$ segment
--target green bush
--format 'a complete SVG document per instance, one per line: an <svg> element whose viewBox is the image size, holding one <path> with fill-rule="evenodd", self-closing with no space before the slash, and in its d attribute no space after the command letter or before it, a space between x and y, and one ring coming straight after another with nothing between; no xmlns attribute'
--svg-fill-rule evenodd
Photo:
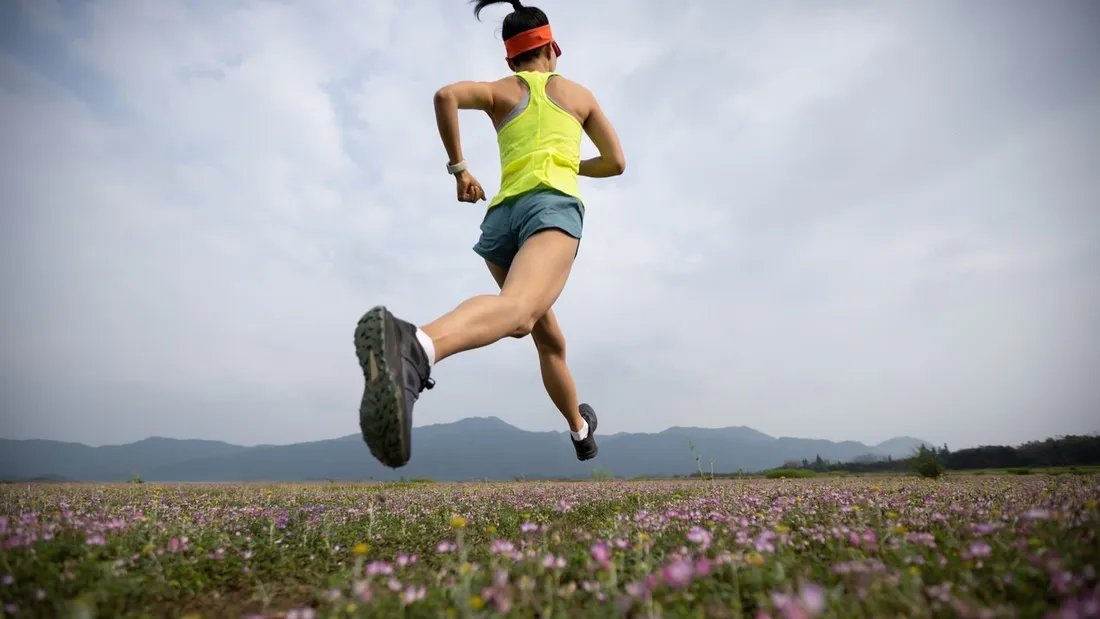
<svg viewBox="0 0 1100 619"><path fill-rule="evenodd" d="M1013 475L1028 475L1032 474L1032 470L1029 468L1012 468L1006 469L1006 473Z"/></svg>
<svg viewBox="0 0 1100 619"><path fill-rule="evenodd" d="M765 471L765 477L769 479L790 478L806 478L815 477L816 473L814 471L806 469L777 469L773 470Z"/></svg>
<svg viewBox="0 0 1100 619"><path fill-rule="evenodd" d="M615 477L613 473L610 469L603 469L598 467L592 469L591 474L591 479L595 481L613 480Z"/></svg>
<svg viewBox="0 0 1100 619"><path fill-rule="evenodd" d="M917 458L915 469L920 476L926 478L937 478L943 475L945 471L944 467L930 450L923 450Z"/></svg>

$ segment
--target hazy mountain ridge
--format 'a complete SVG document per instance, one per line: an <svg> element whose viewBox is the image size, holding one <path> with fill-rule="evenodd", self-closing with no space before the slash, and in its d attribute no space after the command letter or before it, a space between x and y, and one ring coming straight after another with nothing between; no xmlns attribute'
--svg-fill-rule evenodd
<svg viewBox="0 0 1100 619"><path fill-rule="evenodd" d="M0 479L59 479L91 481L124 481L136 476L148 481L243 481L386 480L415 477L449 480L588 477L596 470L624 477L681 475L695 472L698 466L709 472L751 471L778 466L789 460L822 458L846 462L865 455L904 457L924 441L903 436L872 446L857 442L770 436L747 427L709 428L673 427L657 433L622 433L601 437L599 457L586 463L577 462L566 432L534 432L521 430L495 417L472 417L455 422L414 428L412 461L397 471L385 468L374 460L358 435L286 445L240 446L218 441L153 437L129 444L97 447L59 441L0 439Z"/></svg>

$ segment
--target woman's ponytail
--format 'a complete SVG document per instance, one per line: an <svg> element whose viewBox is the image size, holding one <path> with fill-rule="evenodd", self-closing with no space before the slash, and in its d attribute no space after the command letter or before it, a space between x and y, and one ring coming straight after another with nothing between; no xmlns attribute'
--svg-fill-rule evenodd
<svg viewBox="0 0 1100 619"><path fill-rule="evenodd" d="M480 12L487 6L500 3L508 3L512 5L514 11L518 12L526 8L521 4L520 0L474 0L475 4L474 13L476 18L480 19Z"/></svg>

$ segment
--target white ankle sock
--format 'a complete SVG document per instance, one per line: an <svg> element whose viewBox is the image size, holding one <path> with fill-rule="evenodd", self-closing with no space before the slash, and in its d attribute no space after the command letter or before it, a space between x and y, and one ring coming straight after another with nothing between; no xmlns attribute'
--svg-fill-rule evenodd
<svg viewBox="0 0 1100 619"><path fill-rule="evenodd" d="M588 435L589 427L586 420L582 420L582 428L578 431L570 431L571 435L574 440L579 441L584 440Z"/></svg>
<svg viewBox="0 0 1100 619"><path fill-rule="evenodd" d="M418 341L426 353L429 367L433 365L435 361L435 351L434 344L430 336L429 336L422 330L418 328L416 334Z"/></svg>

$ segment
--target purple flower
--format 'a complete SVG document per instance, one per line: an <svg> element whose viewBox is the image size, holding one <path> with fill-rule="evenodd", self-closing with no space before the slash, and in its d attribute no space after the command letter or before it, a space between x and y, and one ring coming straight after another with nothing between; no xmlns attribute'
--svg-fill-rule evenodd
<svg viewBox="0 0 1100 619"><path fill-rule="evenodd" d="M590 551L593 558L601 568L607 569L610 565L611 551L608 545L604 542L599 542L591 546Z"/></svg>
<svg viewBox="0 0 1100 619"><path fill-rule="evenodd" d="M799 589L798 600L801 606L811 618L822 613L825 607L825 594L824 590L821 586L814 583L806 583Z"/></svg>
<svg viewBox="0 0 1100 619"><path fill-rule="evenodd" d="M409 586L405 591L403 597L403 602L406 604L411 604L416 601L423 600L426 595L426 588L422 586L417 588L418 587Z"/></svg>
<svg viewBox="0 0 1100 619"><path fill-rule="evenodd" d="M389 575L393 573L393 568L388 563L380 561L374 561L366 566L366 576L383 575Z"/></svg>
<svg viewBox="0 0 1100 619"><path fill-rule="evenodd" d="M1045 520L1050 518L1050 514L1049 510L1042 508L1032 508L1021 514L1021 518L1032 520Z"/></svg>
<svg viewBox="0 0 1100 619"><path fill-rule="evenodd" d="M863 546L867 548L874 548L877 543L877 536L875 532L868 529L862 534L862 538Z"/></svg>
<svg viewBox="0 0 1100 619"><path fill-rule="evenodd" d="M705 549L710 546L712 539L710 532L697 526L688 531L687 539Z"/></svg>
<svg viewBox="0 0 1100 619"><path fill-rule="evenodd" d="M990 545L984 542L979 541L971 544L969 550L969 557L980 558L989 557L992 553L992 549Z"/></svg>
<svg viewBox="0 0 1100 619"><path fill-rule="evenodd" d="M683 589L689 586L691 582L693 571L692 565L687 561L680 559L672 562L664 566L661 570L661 578L666 584L675 589Z"/></svg>
<svg viewBox="0 0 1100 619"><path fill-rule="evenodd" d="M369 602L372 598L373 593L369 582L362 580L358 580L353 583L352 592L354 596L362 602L365 603Z"/></svg>
<svg viewBox="0 0 1100 619"><path fill-rule="evenodd" d="M936 547L936 542L935 538L932 534L924 532L914 532L909 534L909 541L932 548Z"/></svg>
<svg viewBox="0 0 1100 619"><path fill-rule="evenodd" d="M823 612L825 605L825 596L823 588L813 583L808 583L800 588L797 594L793 596L789 594L778 592L772 593L772 601L776 608L784 619L807 619L818 616Z"/></svg>
<svg viewBox="0 0 1100 619"><path fill-rule="evenodd" d="M712 563L707 557L701 557L695 561L694 571L698 577L703 577L709 575L712 570Z"/></svg>
<svg viewBox="0 0 1100 619"><path fill-rule="evenodd" d="M167 543L166 550L170 553L177 553L186 551L189 547L189 538L185 536L183 537L174 537Z"/></svg>

